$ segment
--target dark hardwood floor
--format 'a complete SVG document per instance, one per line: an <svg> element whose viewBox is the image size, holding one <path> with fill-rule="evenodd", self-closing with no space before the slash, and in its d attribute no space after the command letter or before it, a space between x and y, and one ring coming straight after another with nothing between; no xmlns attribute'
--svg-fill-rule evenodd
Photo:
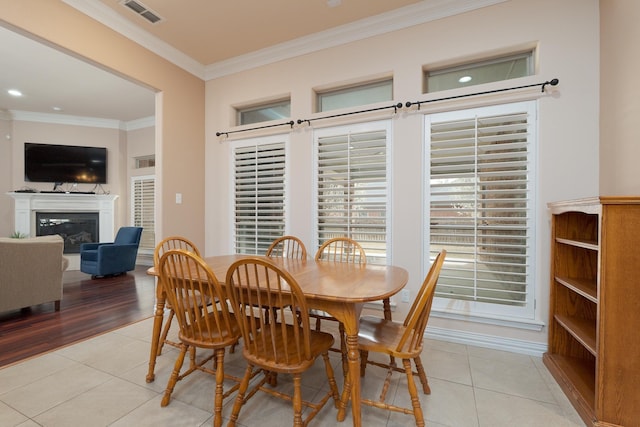
<svg viewBox="0 0 640 427"><path fill-rule="evenodd" d="M60 311L55 312L53 303L42 304L25 309L0 313L0 367L121 327L152 316L154 312L155 296L154 278L145 274L148 267L138 266L136 270L120 276L92 280L89 275L76 271L65 271L63 279L64 285Z"/></svg>

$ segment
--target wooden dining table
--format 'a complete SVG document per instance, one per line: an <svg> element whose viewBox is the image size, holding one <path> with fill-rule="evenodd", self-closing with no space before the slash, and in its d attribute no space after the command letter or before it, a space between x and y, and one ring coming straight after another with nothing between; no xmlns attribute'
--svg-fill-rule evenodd
<svg viewBox="0 0 640 427"><path fill-rule="evenodd" d="M408 272L401 267L386 265L365 265L308 259L274 258L251 255L236 254L210 257L204 259L221 283L225 280L228 267L237 260L249 257L266 258L286 270L295 278L305 295L309 308L327 312L343 323L346 337L347 354L349 368L348 373L352 384L350 396L343 394L339 405L337 419L343 421L346 415L346 407L350 397L351 402L353 426L361 426L360 383L360 357L358 349L358 340L359 318L365 303L382 300L399 292L408 282ZM159 280L156 289L157 299L152 336L147 382L152 382L155 376L154 371L164 313L166 295ZM153 266L147 273L158 276Z"/></svg>

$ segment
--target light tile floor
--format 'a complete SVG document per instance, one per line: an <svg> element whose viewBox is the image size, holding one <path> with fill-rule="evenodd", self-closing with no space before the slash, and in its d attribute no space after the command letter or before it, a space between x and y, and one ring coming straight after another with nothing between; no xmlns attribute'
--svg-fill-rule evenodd
<svg viewBox="0 0 640 427"><path fill-rule="evenodd" d="M0 370L0 426L94 427L99 426L211 426L212 420L214 377L198 371L177 384L169 405L161 409L160 402L177 353L174 347L166 347L156 364L156 380L152 383L145 383L147 370L152 319L149 319ZM546 426L585 427L583 423L545 367L541 358L428 339L422 356L432 391L431 395L420 395L427 427L505 427ZM292 424L291 404L258 392L241 410L239 420L239 426L277 427ZM362 406L363 425L392 427L414 425L412 416ZM321 359L303 378L304 398L312 398L320 390L327 388L323 365ZM363 381L362 395L371 398L377 396L385 373L380 369L370 366ZM329 403L309 425L316 426L351 425L350 411L344 423L335 422L336 409ZM391 385L388 396L397 403L409 406L405 380L398 375ZM246 366L239 350L225 358L225 370L240 377ZM342 373L338 355L334 353L332 358L340 389ZM234 393L225 403L223 414L225 424L233 403ZM281 375L278 386L286 390L292 389L289 378Z"/></svg>

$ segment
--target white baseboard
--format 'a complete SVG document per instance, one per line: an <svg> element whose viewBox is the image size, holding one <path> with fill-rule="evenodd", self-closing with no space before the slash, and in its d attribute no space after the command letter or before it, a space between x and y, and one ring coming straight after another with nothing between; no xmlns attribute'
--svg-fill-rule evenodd
<svg viewBox="0 0 640 427"><path fill-rule="evenodd" d="M428 326L425 334L425 338L433 339L499 350L523 354L540 357L546 352L548 347L546 343L533 342L503 337L449 329Z"/></svg>

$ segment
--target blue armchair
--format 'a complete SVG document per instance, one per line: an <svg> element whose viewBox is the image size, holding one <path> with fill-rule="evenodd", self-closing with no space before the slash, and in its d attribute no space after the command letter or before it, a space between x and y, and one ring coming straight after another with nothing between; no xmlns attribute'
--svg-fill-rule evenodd
<svg viewBox="0 0 640 427"><path fill-rule="evenodd" d="M118 231L114 243L83 243L80 247L80 270L85 273L91 274L92 278L121 274L135 269L135 264L142 231L142 227L121 227Z"/></svg>

